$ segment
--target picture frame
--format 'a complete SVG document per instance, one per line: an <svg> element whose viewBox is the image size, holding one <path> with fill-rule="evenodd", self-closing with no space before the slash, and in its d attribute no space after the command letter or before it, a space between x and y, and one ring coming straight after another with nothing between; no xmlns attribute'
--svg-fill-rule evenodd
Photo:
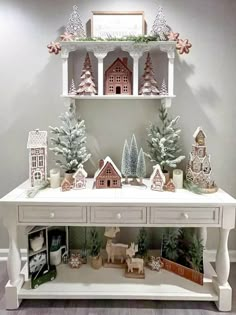
<svg viewBox="0 0 236 315"><path fill-rule="evenodd" d="M93 16L91 22L91 37L98 37L105 38L114 37L137 36L145 34L145 28L144 11L92 11Z"/></svg>

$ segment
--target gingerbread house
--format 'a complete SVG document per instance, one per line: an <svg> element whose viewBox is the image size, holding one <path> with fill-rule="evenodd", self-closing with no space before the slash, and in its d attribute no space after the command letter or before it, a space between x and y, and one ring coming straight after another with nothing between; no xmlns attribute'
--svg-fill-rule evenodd
<svg viewBox="0 0 236 315"><path fill-rule="evenodd" d="M100 160L99 163L99 168L95 174L94 178L95 180L95 185L97 189L104 188L121 188L121 174L119 170L111 159L110 157L106 157L105 160Z"/></svg>
<svg viewBox="0 0 236 315"><path fill-rule="evenodd" d="M64 178L61 184L61 189L63 192L71 190L72 186L70 181L66 178Z"/></svg>
<svg viewBox="0 0 236 315"><path fill-rule="evenodd" d="M128 58L123 58L123 61L119 58L117 58L113 63L105 72L105 95L117 95L121 94L130 95L132 94L132 72L128 67L127 62L128 64Z"/></svg>
<svg viewBox="0 0 236 315"><path fill-rule="evenodd" d="M189 159L186 172L186 176L187 180L203 187L207 187L207 186L210 182L211 168L210 157L211 156L207 154L206 149L205 138L206 140L206 135L202 128L198 127L193 135L195 142L196 143L192 145L192 150L189 156Z"/></svg>
<svg viewBox="0 0 236 315"><path fill-rule="evenodd" d="M73 189L81 189L86 188L86 181L87 173L84 169L82 164L80 164L76 172L73 176L74 180L73 187Z"/></svg>
<svg viewBox="0 0 236 315"><path fill-rule="evenodd" d="M32 187L39 185L44 181L47 179L47 131L40 131L39 129L35 129L37 130L30 131L28 137L27 147L29 150L29 179Z"/></svg>
<svg viewBox="0 0 236 315"><path fill-rule="evenodd" d="M150 178L151 182L151 189L154 190L159 191L163 191L163 187L165 183L165 177L163 173L159 164L153 166L153 172Z"/></svg>
<svg viewBox="0 0 236 315"><path fill-rule="evenodd" d="M171 192L175 192L175 185L172 179L170 179L164 186L164 190L167 191Z"/></svg>

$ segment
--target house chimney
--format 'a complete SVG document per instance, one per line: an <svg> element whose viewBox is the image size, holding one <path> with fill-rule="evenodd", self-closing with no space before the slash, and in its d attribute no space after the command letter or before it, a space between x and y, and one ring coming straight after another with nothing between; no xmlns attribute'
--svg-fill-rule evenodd
<svg viewBox="0 0 236 315"><path fill-rule="evenodd" d="M124 57L123 60L122 60L126 67L128 64L128 58L126 57Z"/></svg>
<svg viewBox="0 0 236 315"><path fill-rule="evenodd" d="M101 169L102 168L104 164L104 160L102 158L99 162L99 169Z"/></svg>

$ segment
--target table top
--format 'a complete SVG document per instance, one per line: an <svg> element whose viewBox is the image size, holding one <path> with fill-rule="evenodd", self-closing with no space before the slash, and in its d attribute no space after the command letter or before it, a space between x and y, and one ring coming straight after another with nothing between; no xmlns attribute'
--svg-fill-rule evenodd
<svg viewBox="0 0 236 315"><path fill-rule="evenodd" d="M145 205L182 206L200 206L198 205L207 206L236 206L236 199L221 189L214 193L208 194L196 194L185 189L177 189L176 192L161 192L150 190L150 180L146 179L144 181L145 186L139 186L123 185L123 187L119 189L97 189L93 188L94 184L94 179L88 179L86 189L78 190L73 190L66 192L62 192L60 188L53 189L49 188L42 190L33 198L28 198L26 194L27 190L30 188L29 181L26 181L13 190L1 199L0 200L0 204L13 203L18 205L29 204L35 205L38 204L84 204L88 205L99 204L105 204L120 205L124 204L141 205Z"/></svg>

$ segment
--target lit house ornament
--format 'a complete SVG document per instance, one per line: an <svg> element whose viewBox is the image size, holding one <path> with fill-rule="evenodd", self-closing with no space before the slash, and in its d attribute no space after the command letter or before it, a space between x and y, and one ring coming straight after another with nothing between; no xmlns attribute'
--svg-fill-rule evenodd
<svg viewBox="0 0 236 315"><path fill-rule="evenodd" d="M39 185L44 181L47 179L47 131L41 131L38 129L29 132L27 145L27 149L29 149L29 179L32 187Z"/></svg>

